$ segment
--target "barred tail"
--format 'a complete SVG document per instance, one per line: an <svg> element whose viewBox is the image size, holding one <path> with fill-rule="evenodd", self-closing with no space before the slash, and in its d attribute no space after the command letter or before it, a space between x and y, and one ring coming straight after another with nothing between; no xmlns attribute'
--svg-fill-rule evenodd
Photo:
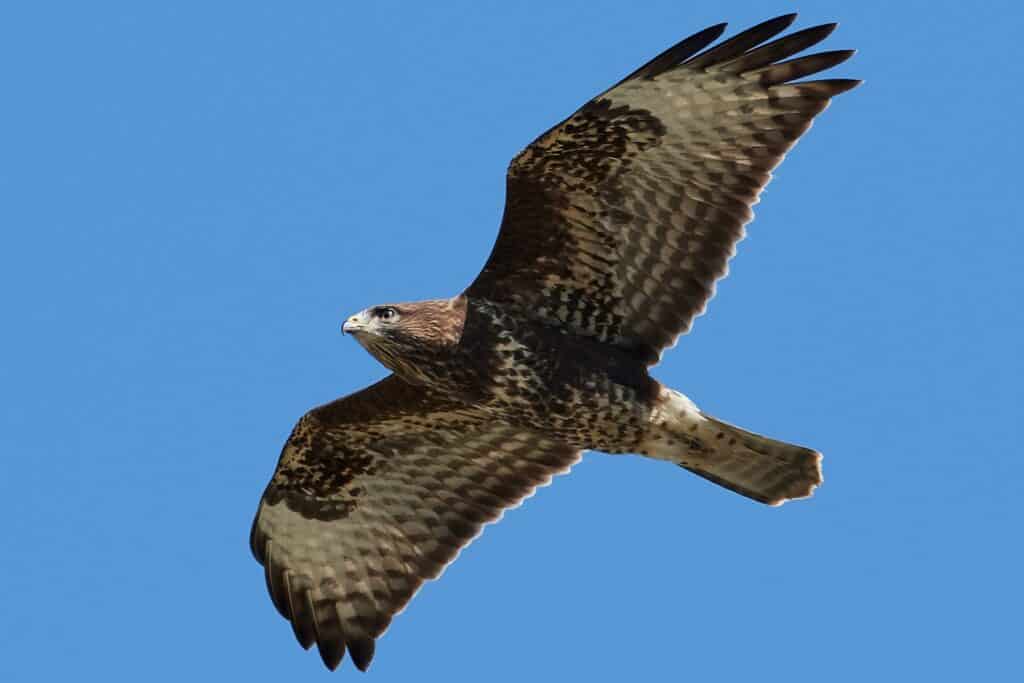
<svg viewBox="0 0 1024 683"><path fill-rule="evenodd" d="M822 481L821 454L814 450L776 440L738 428L701 412L683 395L671 390L662 389L659 417L644 445L644 452L651 456L673 462L705 479L754 500L774 506L789 500L809 497Z"/></svg>
<svg viewBox="0 0 1024 683"><path fill-rule="evenodd" d="M771 505L779 505L788 500L810 497L817 486L822 483L821 454L811 449L787 443L749 432L702 414L706 421L705 428L714 438L710 441L711 451L696 457L686 457L682 467L714 483L754 500Z"/></svg>

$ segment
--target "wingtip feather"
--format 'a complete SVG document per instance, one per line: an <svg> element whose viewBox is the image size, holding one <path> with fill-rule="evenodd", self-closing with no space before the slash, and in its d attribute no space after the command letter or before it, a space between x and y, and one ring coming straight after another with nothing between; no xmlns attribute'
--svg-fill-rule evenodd
<svg viewBox="0 0 1024 683"><path fill-rule="evenodd" d="M370 665L374 656L375 650L375 640L372 638L359 638L349 642L348 647L351 659L357 668L362 672L366 672Z"/></svg>
<svg viewBox="0 0 1024 683"><path fill-rule="evenodd" d="M701 69L727 62L743 54L754 47L763 43L788 28L797 17L796 12L776 17L760 23L733 36L721 43L693 57L685 62L690 68Z"/></svg>
<svg viewBox="0 0 1024 683"><path fill-rule="evenodd" d="M298 586L293 584L293 580L296 580L296 575L288 569L281 573L287 599L288 609L293 632L300 646L308 651L316 641L315 634L315 628L312 622L312 606L308 589L303 586L301 578L297 579Z"/></svg>
<svg viewBox="0 0 1024 683"><path fill-rule="evenodd" d="M836 78L838 79L826 79L815 81L811 81L810 83L820 84L823 89L827 90L828 97L834 97L838 95L849 91L861 85L864 81L860 79Z"/></svg>
<svg viewBox="0 0 1024 683"><path fill-rule="evenodd" d="M690 58L718 39L725 32L727 25L726 21L708 27L681 40L652 59L623 79L620 83L637 78L653 78Z"/></svg>
<svg viewBox="0 0 1024 683"><path fill-rule="evenodd" d="M317 640L318 651L325 666L329 671L335 671L340 664L344 656L346 650L344 642L340 640Z"/></svg>

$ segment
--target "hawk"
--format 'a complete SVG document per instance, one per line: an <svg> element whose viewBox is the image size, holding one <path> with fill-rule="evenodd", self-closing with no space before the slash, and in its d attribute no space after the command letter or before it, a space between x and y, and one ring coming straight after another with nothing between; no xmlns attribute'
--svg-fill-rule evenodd
<svg viewBox="0 0 1024 683"><path fill-rule="evenodd" d="M485 526L579 460L584 450L639 454L671 462L734 492L770 506L809 495L822 480L819 452L739 429L700 411L688 397L653 380L648 370L704 310L773 169L833 97L860 84L852 79L798 80L848 60L851 49L793 57L831 34L836 24L817 25L776 39L796 18L791 14L767 21L709 48L724 32L725 24L708 27L655 57L531 143L509 164L504 215L494 249L476 280L454 298L373 306L347 318L342 328L393 373L359 392L311 410L299 420L286 443L252 525L251 550L263 566L270 597L304 649L316 644L326 667L335 669L347 651L356 667L367 670L377 639L427 579L434 579Z"/></svg>

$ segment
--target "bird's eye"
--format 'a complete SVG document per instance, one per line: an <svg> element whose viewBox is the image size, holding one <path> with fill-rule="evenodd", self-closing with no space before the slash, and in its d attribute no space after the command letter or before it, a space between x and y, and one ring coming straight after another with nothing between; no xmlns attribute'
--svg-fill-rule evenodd
<svg viewBox="0 0 1024 683"><path fill-rule="evenodd" d="M379 319L385 322L395 321L398 317L398 313L396 309L392 307L380 307L376 312Z"/></svg>

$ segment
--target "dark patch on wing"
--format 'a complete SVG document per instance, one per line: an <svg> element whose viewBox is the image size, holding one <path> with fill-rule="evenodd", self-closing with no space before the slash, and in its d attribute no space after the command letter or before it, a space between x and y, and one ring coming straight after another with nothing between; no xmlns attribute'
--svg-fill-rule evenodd
<svg viewBox="0 0 1024 683"><path fill-rule="evenodd" d="M270 506L282 501L291 509L307 518L329 521L347 516L355 507L360 491L358 487L350 488L350 484L358 477L374 473L382 455L365 448L367 436L349 441L339 438L339 434L326 431L314 417L306 415L297 424L284 448L278 469L264 495L264 499Z"/></svg>
<svg viewBox="0 0 1024 683"><path fill-rule="evenodd" d="M657 143L666 134L665 125L648 111L623 105L615 106L607 99L598 99L588 103L560 126L541 137L521 153L510 166L507 178L507 197L503 224L516 229L501 231L485 268L467 292L470 296L499 302L514 301L516 286L535 287L539 271L573 283L576 279L571 262L564 256L584 253L589 258L612 265L612 253L617 243L617 236L589 236L585 245L572 230L558 229L565 213L579 213L589 221L606 217L609 213L591 209L593 202L581 202L581 198L616 194L615 178L625 170L636 156ZM579 296L576 288L556 286L550 289L548 296L551 300ZM594 272L591 284L596 290L608 284L609 274ZM584 310L590 316L601 316L602 310ZM593 305L588 301L579 301L574 304L585 307ZM610 317L603 324L611 326L615 321Z"/></svg>

